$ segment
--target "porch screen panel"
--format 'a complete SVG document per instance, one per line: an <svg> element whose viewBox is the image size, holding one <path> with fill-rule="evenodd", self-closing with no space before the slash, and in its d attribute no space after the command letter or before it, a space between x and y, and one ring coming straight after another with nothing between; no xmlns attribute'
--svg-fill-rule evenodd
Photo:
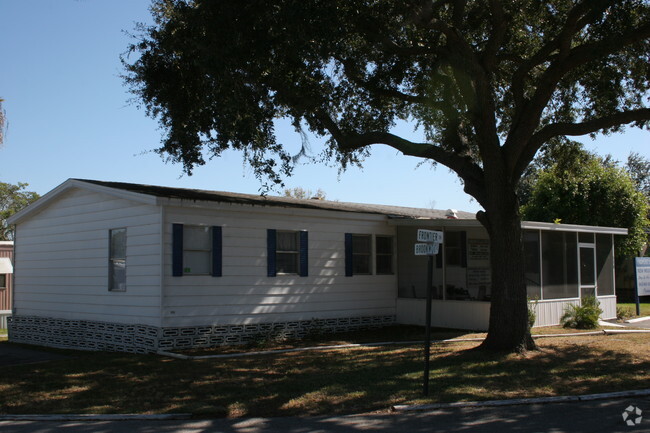
<svg viewBox="0 0 650 433"><path fill-rule="evenodd" d="M614 263L612 239L612 235L608 234L596 234L596 255L597 277L597 294L600 296L615 295L614 270Z"/></svg>
<svg viewBox="0 0 650 433"><path fill-rule="evenodd" d="M541 282L540 259L540 238L539 231L527 230L524 233L525 274L527 290L527 296L531 299L541 299Z"/></svg>
<svg viewBox="0 0 650 433"><path fill-rule="evenodd" d="M542 274L543 280L542 295L543 299L552 299L575 298L579 297L578 280L577 238L576 233L568 232L542 231Z"/></svg>

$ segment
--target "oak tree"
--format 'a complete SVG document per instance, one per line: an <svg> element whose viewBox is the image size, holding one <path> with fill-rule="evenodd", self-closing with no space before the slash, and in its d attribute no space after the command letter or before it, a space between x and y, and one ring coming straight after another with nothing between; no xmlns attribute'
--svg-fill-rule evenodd
<svg viewBox="0 0 650 433"><path fill-rule="evenodd" d="M165 133L159 152L190 170L229 148L241 149L257 175L278 182L292 171L292 154L275 138L274 121L282 117L291 119L295 127L328 138L324 156L346 168L368 156L373 143L389 146L404 154L439 163L453 170L463 182L464 188L485 209L476 215L490 235L493 292L488 336L482 346L492 349L519 350L535 347L528 331L522 238L516 188L523 172L543 144L558 137L620 131L623 125L646 126L650 117L648 105L650 34L650 2L646 0L254 0L156 0L152 6L154 25L142 27L130 49L134 57L124 56L127 83L150 115L158 119ZM393 133L396 121L410 121L424 132L424 139L418 142Z"/></svg>

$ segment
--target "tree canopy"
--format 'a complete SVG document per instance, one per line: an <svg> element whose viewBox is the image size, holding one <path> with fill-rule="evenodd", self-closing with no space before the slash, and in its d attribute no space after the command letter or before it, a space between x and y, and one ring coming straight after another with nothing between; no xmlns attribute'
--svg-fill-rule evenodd
<svg viewBox="0 0 650 433"><path fill-rule="evenodd" d="M0 240L4 241L9 240L13 240L13 232L6 222L8 218L28 205L37 200L40 196L35 192L27 191L28 183L23 183L13 184L0 182Z"/></svg>
<svg viewBox="0 0 650 433"><path fill-rule="evenodd" d="M290 156L274 136L274 119L289 116L298 128L306 125L313 133L331 136L328 154L343 163L359 161L369 144L384 143L410 155L433 159L454 169L465 182L467 190L483 205L486 199L482 179L494 163L515 181L543 143L556 136L618 130L624 123L644 124L650 117L646 104L649 72L649 6L647 1L558 0L550 1L410 1L320 0L248 1L244 2L159 0L152 7L156 25L144 29L140 40L130 48L141 56L128 66L127 80L152 115L158 117L167 134L160 150L183 164L186 171L204 162L203 147L216 156L228 146L244 150L257 173L278 180L277 174L290 172ZM391 125L398 119L414 120L426 131L427 142L415 143L390 134Z"/></svg>
<svg viewBox="0 0 650 433"><path fill-rule="evenodd" d="M650 160L649 160L636 152L632 152L628 157L625 166L632 179L636 185L637 189L645 194L649 202L650 200Z"/></svg>
<svg viewBox="0 0 650 433"><path fill-rule="evenodd" d="M529 197L522 209L522 217L528 220L552 222L558 220L562 223L601 226L623 227L628 229L628 236L616 238L617 256L635 256L647 242L647 235L644 229L649 226L648 215L648 198L636 186L625 168L597 156L581 148L574 148L569 152L556 152L554 163L538 172Z"/></svg>
<svg viewBox="0 0 650 433"><path fill-rule="evenodd" d="M486 210L476 215L491 237L493 294L487 348L533 347L528 330L517 183L540 147L546 142L568 136L620 131L623 125L646 126L649 120L648 91L650 84L650 0L372 0L288 0L260 1L156 0L152 6L154 26L140 26L140 34L130 48L134 61L125 55L126 82L151 116L158 119L165 133L159 152L182 164L186 173L228 148L241 149L257 175L278 185L291 171L294 156L276 138L273 121L284 116L292 120L295 128L329 138L322 157L346 167L364 160L372 144L388 145L405 154L446 165L462 179L465 190ZM422 141L412 141L392 133L397 121L411 122L425 132Z"/></svg>

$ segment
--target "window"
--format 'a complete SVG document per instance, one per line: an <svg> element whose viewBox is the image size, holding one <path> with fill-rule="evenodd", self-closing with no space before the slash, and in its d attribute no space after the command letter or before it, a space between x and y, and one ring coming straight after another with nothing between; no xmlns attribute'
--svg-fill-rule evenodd
<svg viewBox="0 0 650 433"><path fill-rule="evenodd" d="M373 275L373 235L369 234L359 234L345 233L345 276L362 275ZM374 241L374 273L378 275L390 275L394 274L394 239L392 236L380 235L376 235Z"/></svg>
<svg viewBox="0 0 650 433"><path fill-rule="evenodd" d="M375 248L376 254L376 268L377 274L393 274L393 238L389 236L377 236Z"/></svg>
<svg viewBox="0 0 650 433"><path fill-rule="evenodd" d="M353 269L352 267L353 274L371 274L371 235L352 235L352 259Z"/></svg>
<svg viewBox="0 0 650 433"><path fill-rule="evenodd" d="M276 273L285 274L298 274L299 262L299 245L298 232L278 231L276 233Z"/></svg>
<svg viewBox="0 0 650 433"><path fill-rule="evenodd" d="M190 275L209 275L211 272L211 234L210 227L206 226L193 226L185 225L183 233L183 274Z"/></svg>
<svg viewBox="0 0 650 433"><path fill-rule="evenodd" d="M109 229L109 291L126 291L126 228L119 229Z"/></svg>
<svg viewBox="0 0 650 433"><path fill-rule="evenodd" d="M283 231L272 229L267 229L267 276L274 277L279 274L286 275L298 275L303 277L308 276L308 231Z"/></svg>
<svg viewBox="0 0 650 433"><path fill-rule="evenodd" d="M7 287L7 274L0 274L0 289L6 289Z"/></svg>
<svg viewBox="0 0 650 433"><path fill-rule="evenodd" d="M465 232L446 231L444 237L444 241L443 245L445 249L445 254L444 259L447 266L461 266L465 267L466 258L463 253L464 252Z"/></svg>
<svg viewBox="0 0 650 433"><path fill-rule="evenodd" d="M172 276L179 277L185 275L210 275L214 277L218 277L222 276L222 227L218 226L198 226L178 224L172 224Z"/></svg>

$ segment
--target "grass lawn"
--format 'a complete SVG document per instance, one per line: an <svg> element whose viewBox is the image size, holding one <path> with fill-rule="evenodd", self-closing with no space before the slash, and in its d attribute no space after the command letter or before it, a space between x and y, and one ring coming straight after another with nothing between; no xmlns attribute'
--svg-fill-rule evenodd
<svg viewBox="0 0 650 433"><path fill-rule="evenodd" d="M30 365L4 367L0 380L0 414L43 413L192 413L196 416L284 416L353 413L385 410L392 404L441 402L580 394L643 388L650 382L650 333L608 336L561 337L537 340L541 350L522 355L485 353L475 350L477 342L435 344L432 349L430 398L421 395L423 362L421 345L408 345L354 348L224 359L180 360L160 356L66 351L73 359ZM397 327L382 333L358 334L335 342L384 341L396 338L391 332L410 339L419 332ZM447 337L447 334L436 334L435 338Z"/></svg>
<svg viewBox="0 0 650 433"><path fill-rule="evenodd" d="M627 309L630 310L633 315L636 316L636 304L634 303L617 303L617 307L622 307ZM650 303L640 303L640 310L641 316L650 316Z"/></svg>

